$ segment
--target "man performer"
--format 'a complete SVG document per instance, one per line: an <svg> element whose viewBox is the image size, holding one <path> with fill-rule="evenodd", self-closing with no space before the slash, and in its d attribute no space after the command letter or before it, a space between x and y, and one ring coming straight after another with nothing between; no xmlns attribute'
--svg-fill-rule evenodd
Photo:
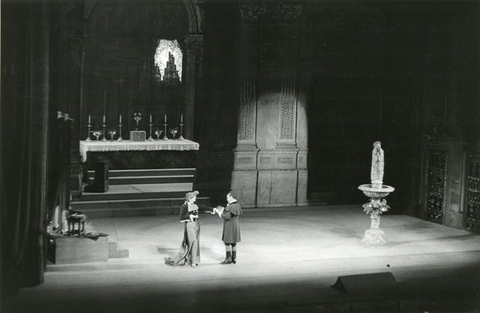
<svg viewBox="0 0 480 313"><path fill-rule="evenodd" d="M243 213L241 207L232 191L231 191L226 195L227 205L225 208L220 206L216 207L214 211L224 221L223 228L222 241L224 242L226 250L226 256L225 260L220 263L223 264L236 264L237 258L237 243L241 241L239 218Z"/></svg>

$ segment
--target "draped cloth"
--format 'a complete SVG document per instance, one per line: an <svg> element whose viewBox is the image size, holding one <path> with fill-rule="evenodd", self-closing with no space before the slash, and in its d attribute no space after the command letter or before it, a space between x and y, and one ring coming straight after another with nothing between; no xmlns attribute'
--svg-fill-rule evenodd
<svg viewBox="0 0 480 313"><path fill-rule="evenodd" d="M49 82L48 71L49 67L48 56L49 52L47 7L44 1L2 3L2 24L8 32L2 32L2 46L10 48L2 51L2 88L0 114L0 174L1 276L2 293L15 292L21 287L33 286L42 282L45 265L46 222L45 218L49 191L57 189L48 184L47 176L49 162L56 162L48 159L48 146L49 124L55 117L49 106ZM51 142L51 147L57 143Z"/></svg>

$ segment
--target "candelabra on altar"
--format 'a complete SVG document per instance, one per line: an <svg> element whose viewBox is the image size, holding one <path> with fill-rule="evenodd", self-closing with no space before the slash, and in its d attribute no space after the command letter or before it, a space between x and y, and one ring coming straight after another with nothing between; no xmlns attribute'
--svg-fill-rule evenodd
<svg viewBox="0 0 480 313"><path fill-rule="evenodd" d="M183 125L185 124L181 123L180 124L180 133L179 140L184 140L183 133Z"/></svg>
<svg viewBox="0 0 480 313"><path fill-rule="evenodd" d="M123 141L122 134L122 125L123 124L119 123L119 136L117 140L117 141L121 141L119 142Z"/></svg>
<svg viewBox="0 0 480 313"><path fill-rule="evenodd" d="M148 141L152 141L154 140L152 136L153 126L152 122L150 120L149 129L149 136Z"/></svg>
<svg viewBox="0 0 480 313"><path fill-rule="evenodd" d="M164 125L164 136L163 140L166 141L168 141L167 132L167 128L168 124L166 122L162 125Z"/></svg>
<svg viewBox="0 0 480 313"><path fill-rule="evenodd" d="M104 142L108 141L107 140L106 135L106 126L108 126L104 123L102 126L103 130L103 137L101 141Z"/></svg>
<svg viewBox="0 0 480 313"><path fill-rule="evenodd" d="M179 140L184 140L183 133L183 124L184 126L183 119L183 114L181 114L180 123L180 133Z"/></svg>
<svg viewBox="0 0 480 313"><path fill-rule="evenodd" d="M91 141L90 135L91 133L91 126L92 126L89 122L87 125L87 136L86 141L89 142Z"/></svg>
<svg viewBox="0 0 480 313"><path fill-rule="evenodd" d="M121 141L119 142L123 141L122 134L122 116L120 113L119 118L119 126L118 124L119 128L119 136L117 140L117 141Z"/></svg>
<svg viewBox="0 0 480 313"><path fill-rule="evenodd" d="M87 142L91 141L90 135L91 133L91 115L88 115L87 130L87 136L86 140Z"/></svg>

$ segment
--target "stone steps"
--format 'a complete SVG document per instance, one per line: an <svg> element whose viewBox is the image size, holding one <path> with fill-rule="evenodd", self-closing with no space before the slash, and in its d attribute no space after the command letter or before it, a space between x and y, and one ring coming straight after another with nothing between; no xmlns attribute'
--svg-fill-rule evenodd
<svg viewBox="0 0 480 313"><path fill-rule="evenodd" d="M146 169L124 170L113 170L109 171L109 190L105 192L83 192L79 198L71 202L72 210L79 211L85 214L89 217L109 217L177 214L180 207L184 202L185 193L193 190L196 170L193 168L181 168L177 169ZM196 202L200 205L209 205L209 197L198 197ZM93 177L94 173L90 171L88 176Z"/></svg>
<svg viewBox="0 0 480 313"><path fill-rule="evenodd" d="M193 182L195 178L195 168L184 168L180 169L148 169L126 170L109 170L109 185L141 184L150 184L173 183L180 183ZM89 177L94 177L94 171L89 171Z"/></svg>

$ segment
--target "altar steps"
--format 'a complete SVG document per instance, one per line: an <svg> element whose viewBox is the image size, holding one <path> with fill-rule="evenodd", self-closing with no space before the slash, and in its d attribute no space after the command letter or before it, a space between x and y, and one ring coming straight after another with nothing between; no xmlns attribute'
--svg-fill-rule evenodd
<svg viewBox="0 0 480 313"><path fill-rule="evenodd" d="M107 201L114 200L119 201L130 200L145 199L146 194L150 198L182 198L185 194L187 192L192 190L192 188L179 191L160 191L164 188L163 184L149 184L147 185L124 185L120 188L117 189L117 185L110 186L109 191L104 193L92 193L84 192L81 198L82 202L91 201ZM139 191L143 189L141 187L147 186L155 190L160 190L157 192L151 192Z"/></svg>
<svg viewBox="0 0 480 313"><path fill-rule="evenodd" d="M83 201L72 202L72 209L86 214L88 218L95 217L117 217L138 216L167 215L178 214L181 206L184 202L183 196L182 198L166 198L160 199L150 198L144 199L122 200ZM197 197L197 204L202 205L209 205L209 197Z"/></svg>
<svg viewBox="0 0 480 313"><path fill-rule="evenodd" d="M185 169L163 169L159 170L155 169L122 170L113 170L109 171L109 184L112 185L139 184L152 184L173 183L194 182L195 176L195 168L187 168ZM89 176L93 178L93 171L89 171Z"/></svg>
<svg viewBox="0 0 480 313"><path fill-rule="evenodd" d="M126 170L109 170L109 190L103 193L89 192L83 192L80 198L71 202L71 206L73 210L81 212L89 217L116 217L178 214L180 206L184 203L184 199L185 193L193 190L196 172L194 168L183 168L179 169L148 169ZM197 197L197 204L202 205L209 205L209 197ZM89 177L93 178L94 173L89 171Z"/></svg>

